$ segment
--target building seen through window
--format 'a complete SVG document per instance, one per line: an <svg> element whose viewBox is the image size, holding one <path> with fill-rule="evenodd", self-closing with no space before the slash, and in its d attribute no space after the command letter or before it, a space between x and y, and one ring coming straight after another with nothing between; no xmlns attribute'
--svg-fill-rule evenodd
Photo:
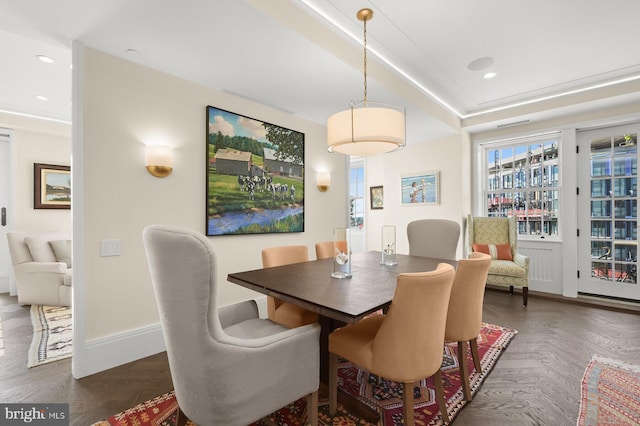
<svg viewBox="0 0 640 426"><path fill-rule="evenodd" d="M556 134L550 137L531 139L521 143L495 144L484 148L485 160L485 185L486 215L492 217L505 217L518 216L518 234L545 237L559 237L559 196L560 182L559 135Z"/></svg>

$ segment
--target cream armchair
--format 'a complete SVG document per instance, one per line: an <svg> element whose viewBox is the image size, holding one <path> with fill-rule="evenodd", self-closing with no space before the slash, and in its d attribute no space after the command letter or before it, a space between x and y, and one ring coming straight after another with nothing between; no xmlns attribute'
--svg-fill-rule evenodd
<svg viewBox="0 0 640 426"><path fill-rule="evenodd" d="M18 302L23 305L29 305L33 304L57 306L71 306L72 295L71 242L69 236L63 233L54 232L38 233L16 232L8 232L7 237L8 245L18 293Z"/></svg>
<svg viewBox="0 0 640 426"><path fill-rule="evenodd" d="M469 215L467 219L467 229L468 233L467 246L467 253L478 251L491 255L492 260L487 279L487 284L503 286L509 286L512 295L514 287L522 288L523 300L523 306L527 307L528 299L529 271L530 258L518 253L517 243L517 230L516 215L508 218L490 217L473 217ZM474 250L474 243L477 248Z"/></svg>

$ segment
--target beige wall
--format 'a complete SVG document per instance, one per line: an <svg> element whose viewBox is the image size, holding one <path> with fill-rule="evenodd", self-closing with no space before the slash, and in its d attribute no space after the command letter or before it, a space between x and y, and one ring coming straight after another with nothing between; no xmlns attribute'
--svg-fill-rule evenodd
<svg viewBox="0 0 640 426"><path fill-rule="evenodd" d="M11 130L13 147L13 174L12 178L13 198L13 230L20 231L57 231L71 234L71 210L33 209L34 191L34 163L40 163L60 165L70 165L71 157L71 141L69 124L47 122L43 120L0 113L0 127Z"/></svg>
<svg viewBox="0 0 640 426"><path fill-rule="evenodd" d="M78 295L84 305L84 337L88 343L159 323L141 237L143 227L152 223L178 225L205 232L205 108L208 104L303 132L305 136L306 175L305 202L305 233L211 237L217 253L220 305L259 295L225 281L227 273L261 267L261 248L278 245L307 244L313 257L312 245L317 241L331 239L333 227L346 225L346 157L326 152L325 127L280 111L201 86L87 48L82 50L84 59L81 103L82 131L73 153L82 152L83 211L74 212L74 220L82 224L82 234L75 237L82 239L84 262L78 274L82 288ZM145 143L163 140L174 148L174 171L169 177L162 179L151 176L144 167ZM319 168L331 169L333 185L328 192L320 193L315 186L315 171ZM121 242L121 256L100 257L100 240L118 238ZM76 259L74 269L79 267Z"/></svg>
<svg viewBox="0 0 640 426"><path fill-rule="evenodd" d="M462 178L468 176L468 160L469 144L461 134L441 139L413 143L409 142L405 148L397 152L369 158L366 163L367 177L367 186L384 185L384 208L380 210L370 210L367 204L367 250L380 250L381 238L381 226L396 225L397 249L399 253L408 253L409 248L406 233L407 224L413 220L430 218L451 219L463 225L463 217L468 213L468 204L463 195L468 193L469 183ZM436 205L401 205L401 176L416 175L424 172L440 172L440 203ZM462 238L458 248L458 256L462 256Z"/></svg>

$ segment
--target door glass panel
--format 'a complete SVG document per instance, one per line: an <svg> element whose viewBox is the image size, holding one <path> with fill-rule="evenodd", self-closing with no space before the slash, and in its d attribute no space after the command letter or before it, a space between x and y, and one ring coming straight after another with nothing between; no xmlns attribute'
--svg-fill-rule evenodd
<svg viewBox="0 0 640 426"><path fill-rule="evenodd" d="M591 180L590 184L591 228L591 277L600 280L636 284L637 278L637 134L594 139L591 143L590 162Z"/></svg>

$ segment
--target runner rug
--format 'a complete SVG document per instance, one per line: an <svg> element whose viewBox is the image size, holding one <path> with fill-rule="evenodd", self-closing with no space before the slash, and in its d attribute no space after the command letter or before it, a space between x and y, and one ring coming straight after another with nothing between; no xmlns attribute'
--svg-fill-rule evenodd
<svg viewBox="0 0 640 426"><path fill-rule="evenodd" d="M33 335L32 340L28 354L28 360L27 367L29 368L52 362L71 357L72 353L72 324L71 307L66 307L35 305L31 305L30 315L33 328Z"/></svg>
<svg viewBox="0 0 640 426"><path fill-rule="evenodd" d="M622 426L640 425L640 367L616 360L593 355L585 371L581 385L581 398L580 411L577 426L613 425Z"/></svg>
<svg viewBox="0 0 640 426"><path fill-rule="evenodd" d="M377 377L346 362L339 364L339 381L341 389L380 413L381 424L385 426L394 426L402 424L401 384L382 379L378 385ZM95 424L92 426L129 425L152 425L175 426L177 404L174 393L170 392L134 407ZM470 375L472 393L475 395L483 382L495 365L498 359L516 334L516 330L489 324L483 324L478 340L479 353L483 372L479 375L474 369ZM459 375L456 342L445 345L442 373L448 412L452 420L466 404L463 397ZM443 424L435 399L435 393L431 379L424 380L414 389L415 403L415 423L434 426ZM321 397L319 403L319 424L325 426L339 425L344 426L372 426L374 425L349 413L339 403L337 416L331 417L328 412L328 401ZM270 415L270 420L277 425L301 426L306 418L306 400L303 398ZM263 426L269 424L260 420L252 426ZM469 364L472 369L473 363L469 352Z"/></svg>

